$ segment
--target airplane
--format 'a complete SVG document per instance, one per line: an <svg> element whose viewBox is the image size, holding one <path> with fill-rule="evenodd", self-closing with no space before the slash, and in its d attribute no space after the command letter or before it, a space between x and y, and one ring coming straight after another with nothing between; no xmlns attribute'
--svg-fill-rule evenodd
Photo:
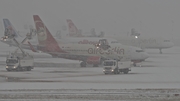
<svg viewBox="0 0 180 101"><path fill-rule="evenodd" d="M160 52L158 53L162 54L162 49L165 49L170 48L174 46L174 43L172 42L168 39L167 39L160 37L154 36L156 37L144 37L139 34L141 33L138 33L133 27L131 30L131 34L130 36L124 35L126 36L122 35L108 35L104 36L104 33L100 33L103 34L99 36L106 38L112 38L116 40L120 43L124 45L128 45L138 47L144 50L147 49L159 49ZM69 28L69 32L73 31L72 30L71 28L75 28L77 29L77 28L71 20L70 21L68 21L72 23L68 23ZM87 43L91 42L91 39L93 38L85 38L85 36L83 36L83 40L84 39L86 40L79 42L79 43L83 42L81 43ZM78 36L76 31L78 30L74 30L74 33L71 33L70 37L82 37L82 36ZM93 33L92 35L94 35Z"/></svg>
<svg viewBox="0 0 180 101"><path fill-rule="evenodd" d="M101 49L97 49L94 45L95 44L80 44L72 43L66 44L58 43L54 37L51 34L38 15L34 15L33 17L37 32L38 41L41 48L40 50L46 53L53 55L55 55L62 58L62 57L65 58L81 60L82 61L81 64L86 64L88 60L92 59L93 62L94 60L92 57L112 57L110 58L114 57L113 51L114 52L119 56L123 56L129 54L132 60L136 60L143 61L143 60L148 58L149 56L148 54L141 49L136 47L128 46L120 44L111 44L111 45L113 52L110 51L106 52L102 51ZM97 60L100 61L100 60L101 59Z"/></svg>
<svg viewBox="0 0 180 101"><path fill-rule="evenodd" d="M174 46L174 43L172 42L168 39L161 37L154 36L154 37L141 36L139 32L138 34L135 30L134 32L134 29L131 29L131 34L130 36L124 35L106 35L105 37L116 39L117 41L124 45L129 45L133 46L138 47L144 50L145 49L159 49L159 53L162 54L162 49L165 49L170 48Z"/></svg>
<svg viewBox="0 0 180 101"><path fill-rule="evenodd" d="M63 43L67 44L72 44L87 45L95 45L99 42L98 41L102 39L103 38L93 37L71 37L67 38L63 38L59 40L55 40L59 43L65 42ZM145 51L140 48L135 47L126 45L123 45L116 40L111 38L106 38L109 44L110 45L115 47L118 46L120 47L115 48L115 50L120 48L122 46L127 46L132 48L133 49L132 52L133 56L132 57L132 62L134 62L134 65L137 65L135 64L143 61L148 58L142 56L142 57L137 53L141 53L142 51L142 54L147 52L145 52ZM55 54L54 58L56 56ZM138 57L139 55L139 59Z"/></svg>
<svg viewBox="0 0 180 101"><path fill-rule="evenodd" d="M58 40L56 41L67 43L71 43L86 44L95 44L93 45L97 44L100 39L103 39L100 37L87 37L82 35L78 35L78 30L74 23L73 24L72 20L68 19L67 22L68 24L69 34L70 32L69 37L63 38L60 39L62 40ZM109 44L111 45L112 44L117 44L115 45L121 44L120 42L113 38L106 37L106 40L107 38ZM133 34L131 35L138 35L139 37L139 33L137 33L134 29L132 30ZM135 58L131 60L134 61L136 63L144 61L142 60L136 60ZM138 50L137 48L137 51L141 52L145 52L141 49ZM102 33L102 38L104 34L105 33ZM96 32L93 30L92 30L92 32ZM92 34L94 35L96 33ZM134 65L136 65L135 63Z"/></svg>

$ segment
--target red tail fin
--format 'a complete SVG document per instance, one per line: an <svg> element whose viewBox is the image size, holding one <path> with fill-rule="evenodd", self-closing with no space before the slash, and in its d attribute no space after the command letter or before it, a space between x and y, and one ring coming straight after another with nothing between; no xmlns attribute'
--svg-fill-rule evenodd
<svg viewBox="0 0 180 101"><path fill-rule="evenodd" d="M69 32L69 36L71 37L75 37L80 36L79 34L78 36L79 32L77 28L74 24L71 19L67 19L67 21Z"/></svg>
<svg viewBox="0 0 180 101"><path fill-rule="evenodd" d="M65 51L61 50L57 42L46 27L38 15L33 15L34 21L36 27L38 39L39 45L43 46L44 48L45 46L45 49L41 51L52 52L63 52Z"/></svg>

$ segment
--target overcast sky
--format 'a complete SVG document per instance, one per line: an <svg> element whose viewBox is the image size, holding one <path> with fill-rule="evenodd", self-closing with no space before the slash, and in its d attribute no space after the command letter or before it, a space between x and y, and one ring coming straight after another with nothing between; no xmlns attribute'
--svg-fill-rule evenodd
<svg viewBox="0 0 180 101"><path fill-rule="evenodd" d="M29 24L34 25L33 20L33 15L38 14L42 19L46 25L53 34L65 24L66 24L66 19L72 19L75 24L79 29L83 29L83 31L88 31L92 28L96 28L97 32L102 30L109 34L124 34L132 28L134 28L142 34L146 35L160 35L167 36L174 35L174 37L180 37L179 31L180 27L180 0L0 0L0 14L1 24L3 18L8 18L12 22L16 29L22 30L24 24ZM2 23L1 28L2 30Z"/></svg>

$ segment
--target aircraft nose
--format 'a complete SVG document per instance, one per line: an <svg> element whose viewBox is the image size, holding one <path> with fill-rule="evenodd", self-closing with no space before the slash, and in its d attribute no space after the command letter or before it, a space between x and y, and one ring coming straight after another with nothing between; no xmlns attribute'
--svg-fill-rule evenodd
<svg viewBox="0 0 180 101"><path fill-rule="evenodd" d="M149 58L149 54L145 52L144 51L143 57L142 55L143 59L145 59Z"/></svg>

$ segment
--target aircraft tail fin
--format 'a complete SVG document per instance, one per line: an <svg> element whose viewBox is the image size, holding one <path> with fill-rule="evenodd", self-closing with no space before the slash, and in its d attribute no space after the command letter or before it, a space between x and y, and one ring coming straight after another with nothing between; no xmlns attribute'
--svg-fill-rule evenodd
<svg viewBox="0 0 180 101"><path fill-rule="evenodd" d="M69 31L69 35L67 36L73 37L77 37L82 36L80 32L79 34L79 31L72 21L71 19L67 19L68 29Z"/></svg>
<svg viewBox="0 0 180 101"><path fill-rule="evenodd" d="M19 36L17 32L14 27L9 20L10 19L3 19L3 23L4 25L5 31L10 31L8 32L14 36L14 37L18 37Z"/></svg>
<svg viewBox="0 0 180 101"><path fill-rule="evenodd" d="M49 52L59 52L63 53L66 52L62 50L59 46L57 42L50 32L49 31L41 19L38 15L33 15L34 21L36 28L38 40L40 46L45 47L43 48L44 50L42 51Z"/></svg>
<svg viewBox="0 0 180 101"><path fill-rule="evenodd" d="M96 37L97 35L94 27L93 29L92 27L91 31L91 35L92 37Z"/></svg>

